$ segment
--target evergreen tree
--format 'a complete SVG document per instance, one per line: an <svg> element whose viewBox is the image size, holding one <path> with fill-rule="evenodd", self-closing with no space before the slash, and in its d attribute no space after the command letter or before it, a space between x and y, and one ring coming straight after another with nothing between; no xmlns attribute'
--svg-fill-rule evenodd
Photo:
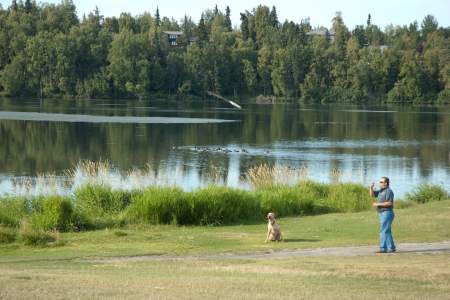
<svg viewBox="0 0 450 300"><path fill-rule="evenodd" d="M155 15L155 24L157 28L159 28L161 24L161 20L159 11L159 7L157 7Z"/></svg>
<svg viewBox="0 0 450 300"><path fill-rule="evenodd" d="M200 45L202 45L208 41L208 31L206 26L205 23L203 13L201 16L197 30L198 42L199 40Z"/></svg>
<svg viewBox="0 0 450 300"><path fill-rule="evenodd" d="M241 27L240 25L241 31L241 32L243 40L247 40L248 39L250 35L249 28L249 23L247 14L241 13L241 19L240 17L241 23Z"/></svg>
<svg viewBox="0 0 450 300"><path fill-rule="evenodd" d="M224 22L224 26L227 31L232 31L231 13L229 6L227 6L226 9L225 19Z"/></svg>
<svg viewBox="0 0 450 300"><path fill-rule="evenodd" d="M31 13L33 9L33 2L32 4L31 0L26 0L24 6L26 14L27 13Z"/></svg>
<svg viewBox="0 0 450 300"><path fill-rule="evenodd" d="M434 16L430 15L428 15L424 17L424 18L421 25L422 36L425 40L429 34L437 30L438 26L438 23Z"/></svg>
<svg viewBox="0 0 450 300"><path fill-rule="evenodd" d="M193 32L195 25L192 20L191 17L189 17L186 15L185 14L181 28L183 33L183 41L185 46L189 45L190 42L192 37L193 37Z"/></svg>
<svg viewBox="0 0 450 300"><path fill-rule="evenodd" d="M273 57L272 50L269 46L265 46L259 50L258 57L257 69L259 77L261 78L261 81L263 89L263 94L266 95L270 93L271 93L272 81L272 63Z"/></svg>
<svg viewBox="0 0 450 300"><path fill-rule="evenodd" d="M10 7L10 10L15 12L19 9L18 8L17 0L13 0Z"/></svg>
<svg viewBox="0 0 450 300"><path fill-rule="evenodd" d="M355 27L355 28L352 32L352 36L355 37L358 42L359 46L360 47L364 47L368 45L368 41L366 35L366 31L363 26L359 25Z"/></svg>
<svg viewBox="0 0 450 300"><path fill-rule="evenodd" d="M277 7L273 6L271 11L270 14L270 20L273 27L277 28L279 26L279 22L277 14L276 8Z"/></svg>

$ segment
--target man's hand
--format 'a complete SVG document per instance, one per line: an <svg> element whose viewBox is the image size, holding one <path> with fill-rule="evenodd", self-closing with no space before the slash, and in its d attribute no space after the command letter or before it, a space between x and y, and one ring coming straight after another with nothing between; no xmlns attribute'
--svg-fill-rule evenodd
<svg viewBox="0 0 450 300"><path fill-rule="evenodd" d="M379 207L380 206L379 203L374 202L372 205L374 207Z"/></svg>
<svg viewBox="0 0 450 300"><path fill-rule="evenodd" d="M376 184L372 183L369 187L369 193L370 197L374 197L374 185Z"/></svg>

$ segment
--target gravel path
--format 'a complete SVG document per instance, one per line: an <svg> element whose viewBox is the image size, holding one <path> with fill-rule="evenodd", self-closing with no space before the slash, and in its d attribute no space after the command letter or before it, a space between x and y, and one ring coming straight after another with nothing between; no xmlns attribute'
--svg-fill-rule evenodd
<svg viewBox="0 0 450 300"><path fill-rule="evenodd" d="M444 242L426 243L403 243L397 245L397 252L393 254L378 254L374 253L379 249L375 246L360 246L338 247L326 248L304 249L284 250L242 254L222 254L214 255L192 256L170 256L160 255L116 257L101 259L95 259L83 260L87 262L103 263L134 262L154 260L162 261L169 260L229 260L264 259L279 259L297 257L313 257L327 256L350 257L359 256L382 255L399 255L409 253L450 253L450 241L442 241Z"/></svg>

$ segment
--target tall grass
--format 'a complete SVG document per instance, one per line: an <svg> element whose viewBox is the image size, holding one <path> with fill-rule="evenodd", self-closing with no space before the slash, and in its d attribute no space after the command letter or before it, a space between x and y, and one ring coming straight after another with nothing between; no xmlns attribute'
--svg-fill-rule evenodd
<svg viewBox="0 0 450 300"><path fill-rule="evenodd" d="M120 225L123 221L123 217L121 214L131 201L132 192L117 190L113 190L111 186L104 184L88 184L78 188L74 194L74 198L75 206L77 210L78 216L81 221L81 227L90 228L99 228Z"/></svg>
<svg viewBox="0 0 450 300"><path fill-rule="evenodd" d="M358 184L348 183L336 183L328 186L329 192L326 202L329 208L337 212L354 212L366 210L370 208L373 200L368 194L367 188L363 186Z"/></svg>
<svg viewBox="0 0 450 300"><path fill-rule="evenodd" d="M4 198L0 200L0 225L10 226L11 227L18 227L20 224L22 219L29 214L29 209L26 198Z"/></svg>
<svg viewBox="0 0 450 300"><path fill-rule="evenodd" d="M168 224L186 224L190 209L184 192L180 188L160 187L151 187L133 197L132 203L127 210L127 220L133 223Z"/></svg>
<svg viewBox="0 0 450 300"><path fill-rule="evenodd" d="M300 182L308 180L308 170L305 166L297 169L291 168L287 166L271 166L266 164L262 164L257 166L250 168L245 175L246 179L250 182L253 187L258 188L265 188L278 185L289 184Z"/></svg>
<svg viewBox="0 0 450 300"><path fill-rule="evenodd" d="M127 211L127 221L131 223L137 223L141 222L153 224L203 225L213 225L228 224L240 221L254 220L260 217L260 204L254 194L248 191L227 188L222 186L212 185L208 187L191 192L184 192L178 188L165 188L155 187L147 189L135 197Z"/></svg>
<svg viewBox="0 0 450 300"><path fill-rule="evenodd" d="M406 194L406 199L414 202L423 204L432 201L439 201L446 200L450 199L450 195L445 189L440 186L427 184L425 184L418 187L410 193Z"/></svg>
<svg viewBox="0 0 450 300"><path fill-rule="evenodd" d="M221 186L212 185L206 188L198 190L187 194L188 203L192 212L188 219L190 224L203 225L219 225L258 219L261 215L261 206L255 193L247 191L229 188Z"/></svg>
<svg viewBox="0 0 450 300"><path fill-rule="evenodd" d="M257 196L257 197L261 203L261 209L263 214L270 212L275 212L277 216L302 215L314 214L318 210L320 210L317 204L322 203L323 197L318 197L314 186L310 184L300 184L294 187L284 186L274 186L255 191Z"/></svg>
<svg viewBox="0 0 450 300"><path fill-rule="evenodd" d="M294 186L275 186L258 190L256 192L261 202L261 206L264 213L271 211L276 212L279 216L296 215L312 215L333 212L355 212L369 209L371 205L371 200L365 187L355 184L334 184L328 185L307 181Z"/></svg>
<svg viewBox="0 0 450 300"><path fill-rule="evenodd" d="M127 221L131 223L169 224L188 225L217 225L260 220L267 212L274 212L279 216L312 215L330 212L349 212L358 211L370 208L371 201L365 188L359 185L347 184L326 185L307 181L294 186L274 185L252 191L240 190L214 185L191 192L184 192L177 188L150 188L133 198L131 205L127 208Z"/></svg>
<svg viewBox="0 0 450 300"><path fill-rule="evenodd" d="M50 231L58 232L97 229L108 227L120 227L128 223L133 224L217 225L243 223L258 220L263 220L263 216L269 212L275 212L279 217L288 216L315 215L333 212L354 212L370 209L372 202L365 187L357 184L347 183L326 184L309 181L302 181L294 185L276 184L272 181L267 186L262 185L251 190L243 190L214 185L188 192L176 187L150 187L142 190L130 191L116 190L105 184L89 184L78 188L71 197L53 196L43 196L30 199L14 198L0 199L0 226L13 228L25 224L32 229L24 231L33 239L33 234L44 235ZM408 197L415 203L422 203L438 200L448 199L448 194L443 188L435 186L423 186Z"/></svg>
<svg viewBox="0 0 450 300"><path fill-rule="evenodd" d="M28 222L23 222L20 231L20 237L26 246L27 245L37 247L44 247L59 240L59 233L56 231L48 231L34 228L27 223Z"/></svg>
<svg viewBox="0 0 450 300"><path fill-rule="evenodd" d="M33 228L37 230L43 230L47 231L52 230L63 231L70 231L74 229L75 219L74 208L71 199L60 196L52 196L48 197L40 197L33 201L33 212L30 218L30 223Z"/></svg>
<svg viewBox="0 0 450 300"><path fill-rule="evenodd" d="M11 243L15 241L17 236L16 229L12 228L4 227L0 226L0 244L6 244Z"/></svg>

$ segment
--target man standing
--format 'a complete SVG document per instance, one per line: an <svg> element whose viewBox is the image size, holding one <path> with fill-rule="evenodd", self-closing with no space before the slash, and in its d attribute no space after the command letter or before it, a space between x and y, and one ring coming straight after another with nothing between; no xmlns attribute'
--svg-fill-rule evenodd
<svg viewBox="0 0 450 300"><path fill-rule="evenodd" d="M391 226L395 216L393 211L394 205L394 194L390 187L389 177L382 177L379 182L380 186L380 190L374 191L374 182L369 188L369 193L371 197L377 197L377 202L373 203L373 206L377 208L378 213L380 221L380 250L376 253L392 253L396 251L396 249L392 235Z"/></svg>

